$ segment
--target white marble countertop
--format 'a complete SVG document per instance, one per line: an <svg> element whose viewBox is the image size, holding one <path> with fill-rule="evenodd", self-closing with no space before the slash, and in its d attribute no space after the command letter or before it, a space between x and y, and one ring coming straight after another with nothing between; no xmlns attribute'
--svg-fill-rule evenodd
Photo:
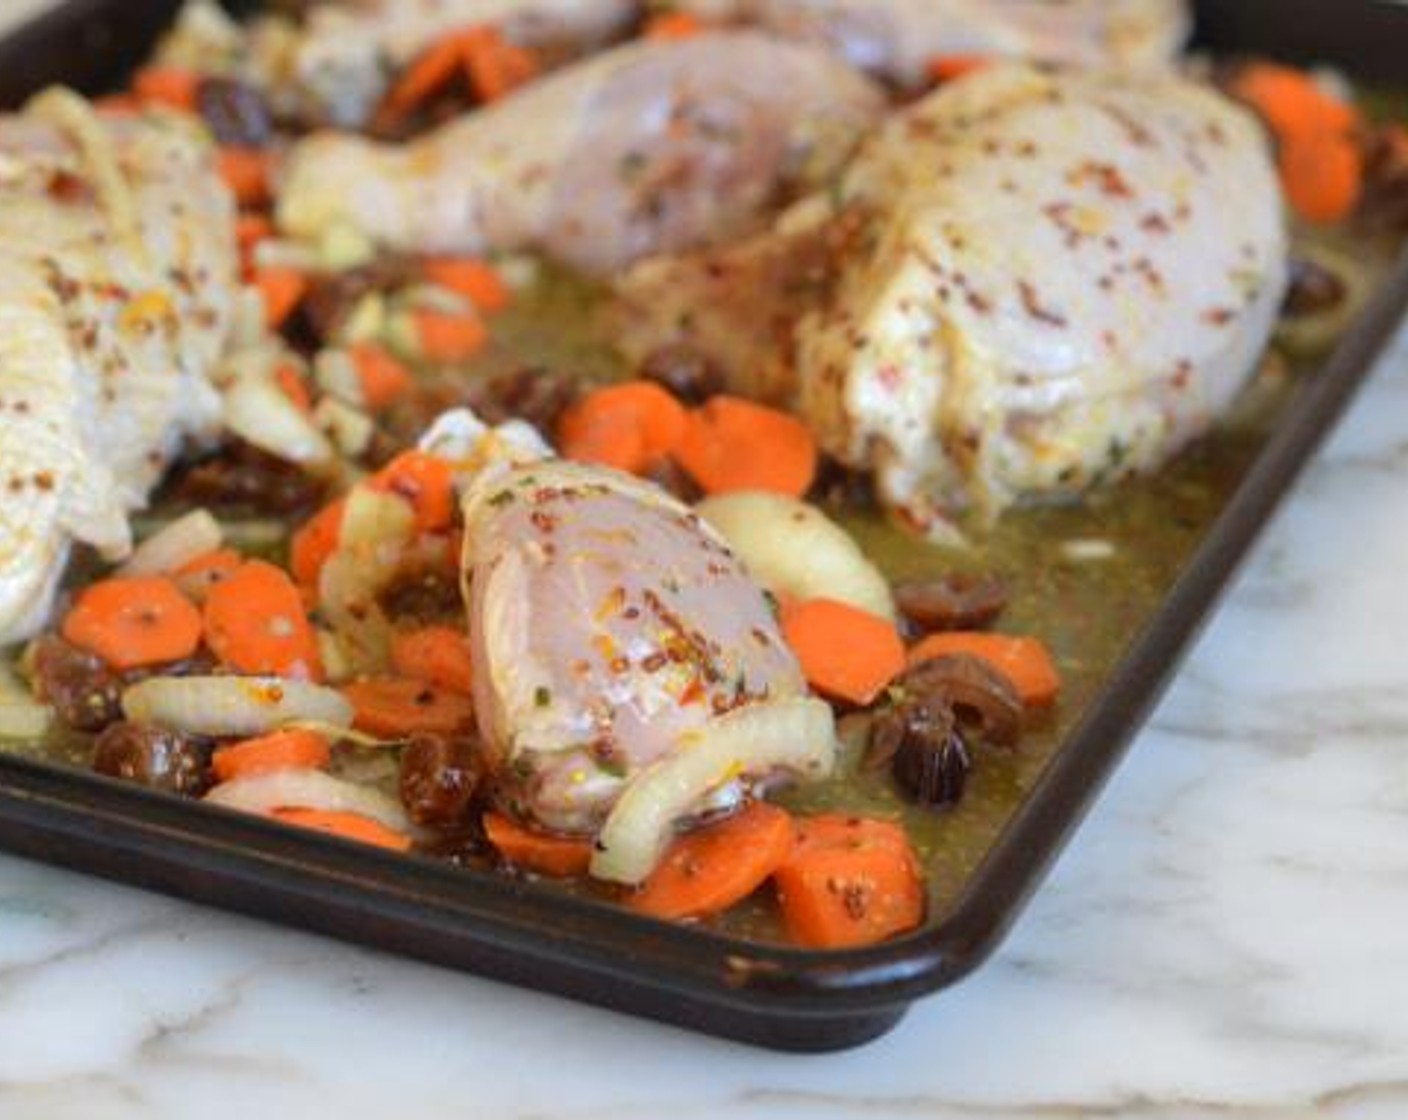
<svg viewBox="0 0 1408 1120"><path fill-rule="evenodd" d="M1106 793L1002 949L962 986L920 1003L891 1035L851 1053L801 1057L752 1050L0 856L0 1116L8 1120L294 1117L580 1117L643 1120L921 1117L1206 1120L1324 1117L1370 1120L1408 1117L1408 653L1408 333L1404 334L1286 506ZM0 23L37 2L4 0Z"/></svg>

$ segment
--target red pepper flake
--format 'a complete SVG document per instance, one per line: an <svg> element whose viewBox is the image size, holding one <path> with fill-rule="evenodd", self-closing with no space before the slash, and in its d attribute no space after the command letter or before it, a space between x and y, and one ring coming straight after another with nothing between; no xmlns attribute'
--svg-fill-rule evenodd
<svg viewBox="0 0 1408 1120"><path fill-rule="evenodd" d="M1033 285L1028 281L1024 279L1018 282L1019 291L1024 308L1029 316L1054 327L1063 328L1068 325L1068 320L1060 313L1043 306Z"/></svg>

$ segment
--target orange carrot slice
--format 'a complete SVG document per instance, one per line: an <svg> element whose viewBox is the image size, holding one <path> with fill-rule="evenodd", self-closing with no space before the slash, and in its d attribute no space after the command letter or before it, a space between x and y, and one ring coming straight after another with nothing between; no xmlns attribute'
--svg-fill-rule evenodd
<svg viewBox="0 0 1408 1120"><path fill-rule="evenodd" d="M482 823L488 839L505 861L522 869L554 877L572 877L585 875L589 867L592 851L591 841L585 839L563 836L527 829L501 813L489 812L484 815Z"/></svg>
<svg viewBox="0 0 1408 1120"><path fill-rule="evenodd" d="M940 84L952 81L990 65L994 60L992 56L980 54L951 54L933 57L925 63L926 72L933 81Z"/></svg>
<svg viewBox="0 0 1408 1120"><path fill-rule="evenodd" d="M411 844L410 838L367 817L352 812L298 808L278 808L271 813L274 818L288 824L321 831L341 838L401 852L409 851Z"/></svg>
<svg viewBox="0 0 1408 1120"><path fill-rule="evenodd" d="M790 854L794 839L792 819L785 811L765 802L755 802L727 819L705 826L680 838L673 844L642 887L628 899L631 908L660 918L680 919L701 917L721 912L750 895L768 879Z"/></svg>
<svg viewBox="0 0 1408 1120"><path fill-rule="evenodd" d="M794 942L809 948L836 949L869 945L918 926L923 920L925 900L918 860L902 828L893 822L834 814L798 819L795 845L774 876L785 928Z"/></svg>
<svg viewBox="0 0 1408 1120"><path fill-rule="evenodd" d="M564 456L582 462L595 463L634 473L643 473L673 452L683 438L687 421L685 407L671 394L656 382L640 380L613 385L591 391L566 411L559 424L559 443Z"/></svg>
<svg viewBox="0 0 1408 1120"><path fill-rule="evenodd" d="M62 634L69 642L100 657L107 665L123 670L178 660L194 653L201 639L201 613L188 601L172 580L164 576L114 577L91 584L81 592L62 623Z"/></svg>
<svg viewBox="0 0 1408 1120"><path fill-rule="evenodd" d="M243 562L243 558L233 548L219 548L201 554L185 562L172 573L173 580L181 590L196 602L203 603L211 587L229 577Z"/></svg>
<svg viewBox="0 0 1408 1120"><path fill-rule="evenodd" d="M375 411L385 408L404 395L412 387L413 379L407 367L382 347L374 343L364 342L352 346L350 353L362 392L363 402L367 408Z"/></svg>
<svg viewBox="0 0 1408 1120"><path fill-rule="evenodd" d="M464 361L478 354L488 341L488 332L477 314L459 314L436 311L422 308L413 313L416 335L422 355L429 361L444 364L451 364Z"/></svg>
<svg viewBox="0 0 1408 1120"><path fill-rule="evenodd" d="M770 490L797 497L805 493L815 478L817 451L813 436L801 422L787 413L730 396L717 396L689 414L683 437L674 452L677 463L709 494L751 489Z"/></svg>
<svg viewBox="0 0 1408 1120"><path fill-rule="evenodd" d="M508 42L494 27L482 26L469 29L461 40L462 62L472 89L482 103L495 101L535 78L541 70L535 55L531 51Z"/></svg>
<svg viewBox="0 0 1408 1120"><path fill-rule="evenodd" d="M905 647L896 627L886 619L837 600L813 599L788 603L781 611L781 625L785 640L796 655L809 684L826 695L863 706L870 703L905 667Z"/></svg>
<svg viewBox="0 0 1408 1120"><path fill-rule="evenodd" d="M401 453L372 477L371 486L376 490L397 494L411 504L415 513L415 528L421 532L435 532L448 528L453 520L455 509L453 474L448 464L439 458L417 450Z"/></svg>
<svg viewBox="0 0 1408 1120"><path fill-rule="evenodd" d="M708 25L694 14L686 12L663 12L649 19L642 32L642 38L654 41L677 41L692 38L701 34L708 30Z"/></svg>
<svg viewBox="0 0 1408 1120"><path fill-rule="evenodd" d="M288 728L218 748L212 755L212 767L217 780L222 782L288 768L323 769L332 757L326 736L307 729Z"/></svg>
<svg viewBox="0 0 1408 1120"><path fill-rule="evenodd" d="M217 169L241 207L252 208L268 204L271 196L271 161L268 153L261 149L227 146L220 149L217 156Z"/></svg>
<svg viewBox="0 0 1408 1120"><path fill-rule="evenodd" d="M482 260L475 258L434 258L426 261L422 269L427 281L460 294L472 302L477 310L486 314L501 310L511 302L510 291L494 268Z"/></svg>
<svg viewBox="0 0 1408 1120"><path fill-rule="evenodd" d="M266 323L270 330L278 330L288 319L301 302L308 290L308 280L302 273L294 269L282 267L257 268L253 275L253 283L264 299Z"/></svg>
<svg viewBox="0 0 1408 1120"><path fill-rule="evenodd" d="M462 630L447 626L428 626L416 630L398 633L393 638L391 648L392 666L400 675L429 683L437 687L468 694L473 691L473 667L468 637Z"/></svg>
<svg viewBox="0 0 1408 1120"><path fill-rule="evenodd" d="M948 631L928 635L910 648L907 661L911 665L949 654L966 654L983 659L1011 680L1025 704L1036 707L1051 704L1060 691L1060 677L1050 654L1044 644L1035 638L988 632L968 631Z"/></svg>
<svg viewBox="0 0 1408 1120"><path fill-rule="evenodd" d="M195 110L200 77L196 72L184 68L172 66L149 66L138 71L133 78L131 85L133 94L145 104L157 104L180 110L191 112Z"/></svg>
<svg viewBox="0 0 1408 1120"><path fill-rule="evenodd" d="M397 677L363 679L343 686L342 693L355 710L354 725L359 729L383 738L403 738L418 733L452 734L469 730L473 722L473 705L467 695L435 686L421 680Z"/></svg>
<svg viewBox="0 0 1408 1120"><path fill-rule="evenodd" d="M206 641L220 662L244 673L267 674L317 680L322 674L317 639L305 613L302 597L287 572L262 560L248 560L222 581L211 587L204 606Z"/></svg>
<svg viewBox="0 0 1408 1120"><path fill-rule="evenodd" d="M296 581L303 588L316 592L322 568L337 547L346 506L346 499L338 499L321 510L294 532L290 544L290 567Z"/></svg>

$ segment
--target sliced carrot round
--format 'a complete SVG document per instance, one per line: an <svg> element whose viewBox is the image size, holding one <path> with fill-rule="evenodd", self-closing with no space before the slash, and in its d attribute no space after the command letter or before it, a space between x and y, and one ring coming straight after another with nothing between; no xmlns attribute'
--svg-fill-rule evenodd
<svg viewBox="0 0 1408 1120"><path fill-rule="evenodd" d="M386 407L405 394L413 384L413 377L407 367L384 348L374 343L364 342L352 346L350 353L362 393L363 402L369 409L378 410Z"/></svg>
<svg viewBox="0 0 1408 1120"><path fill-rule="evenodd" d="M209 590L204 607L206 637L212 651L223 664L242 672L317 680L322 674L316 635L306 615L302 598L291 578L283 570L262 560L249 560Z"/></svg>
<svg viewBox="0 0 1408 1120"><path fill-rule="evenodd" d="M431 258L424 263L423 269L425 277L429 282L458 293L472 302L479 312L490 313L501 310L509 305L511 298L509 289L493 266L478 258Z"/></svg>
<svg viewBox="0 0 1408 1120"><path fill-rule="evenodd" d="M428 626L419 629L398 633L391 640L391 657L393 666L399 674L449 690L469 694L473 687L473 666L468 638L463 630L448 626Z"/></svg>
<svg viewBox="0 0 1408 1120"><path fill-rule="evenodd" d="M477 313L450 313L423 308L413 313L416 335L423 357L432 362L447 364L462 362L478 354L488 341L488 332Z"/></svg>
<svg viewBox="0 0 1408 1120"><path fill-rule="evenodd" d="M85 587L64 619L61 632L70 643L95 654L113 668L122 670L178 660L190 656L199 645L202 629L200 613L170 578L163 576L113 577Z"/></svg>
<svg viewBox="0 0 1408 1120"><path fill-rule="evenodd" d="M918 859L901 825L893 822L834 813L798 819L794 847L774 875L784 925L794 942L809 948L836 949L868 945L913 928L923 921L925 897Z"/></svg>
<svg viewBox="0 0 1408 1120"><path fill-rule="evenodd" d="M591 862L592 842L583 838L569 837L528 829L500 813L490 812L485 814L482 821L486 836L505 861L517 867L545 875L564 878L585 875Z"/></svg>
<svg viewBox="0 0 1408 1120"><path fill-rule="evenodd" d="M330 746L326 737L315 731L299 728L288 728L218 748L212 754L212 767L217 779L222 782L281 769L298 768L320 769L326 767L331 757Z"/></svg>
<svg viewBox="0 0 1408 1120"><path fill-rule="evenodd" d="M402 852L409 850L411 846L410 838L367 817L352 812L289 807L274 810L272 816L282 822L328 833L342 838Z"/></svg>
<svg viewBox="0 0 1408 1120"><path fill-rule="evenodd" d="M371 481L373 489L397 494L411 504L415 513L415 528L421 532L436 532L449 527L454 518L455 502L452 470L442 459L417 450L401 453L378 472Z"/></svg>
<svg viewBox="0 0 1408 1120"><path fill-rule="evenodd" d="M739 490L769 490L799 497L810 488L817 468L817 447L807 427L790 414L735 397L716 396L689 414L684 433L674 453L678 463L706 493L715 494Z"/></svg>
<svg viewBox="0 0 1408 1120"><path fill-rule="evenodd" d="M680 838L672 845L645 883L629 900L631 908L660 918L677 919L700 917L721 912L750 895L767 880L790 854L794 837L792 819L784 810L764 802L755 802L727 819L705 826Z"/></svg>
<svg viewBox="0 0 1408 1120"><path fill-rule="evenodd" d="M346 506L346 499L339 499L321 510L294 532L291 539L289 561L293 576L302 587L316 592L322 568L337 547Z"/></svg>
<svg viewBox="0 0 1408 1120"><path fill-rule="evenodd" d="M786 642L796 655L809 684L824 694L858 705L869 704L905 667L905 645L892 622L850 605L829 598L787 602L781 609L781 627Z"/></svg>
<svg viewBox="0 0 1408 1120"><path fill-rule="evenodd" d="M422 680L398 677L362 679L343 686L342 693L355 709L354 726L368 733L386 738L403 738L418 733L454 733L469 730L473 724L473 705L468 695L432 685Z"/></svg>
<svg viewBox="0 0 1408 1120"><path fill-rule="evenodd" d="M596 463L632 473L642 473L675 451L684 435L686 424L686 409L672 394L655 382L639 380L599 388L587 394L564 413L559 426L559 441L564 456L582 462Z"/></svg>
<svg viewBox="0 0 1408 1120"><path fill-rule="evenodd" d="M196 106L200 75L194 71L181 67L152 65L139 70L132 79L131 87L138 100L148 104L157 104L184 111L193 111Z"/></svg>

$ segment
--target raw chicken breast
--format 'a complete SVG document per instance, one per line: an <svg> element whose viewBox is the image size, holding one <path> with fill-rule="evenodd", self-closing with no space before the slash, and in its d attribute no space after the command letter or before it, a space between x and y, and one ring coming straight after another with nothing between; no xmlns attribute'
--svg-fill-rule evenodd
<svg viewBox="0 0 1408 1120"><path fill-rule="evenodd" d="M401 69L438 38L457 28L490 23L518 45L581 48L599 45L625 29L640 7L634 0L352 0L338 5L326 4L312 8L295 50L291 75L294 82L313 97L327 121L353 128L367 121L387 88L389 74Z"/></svg>
<svg viewBox="0 0 1408 1120"><path fill-rule="evenodd" d="M882 110L882 98L867 80L827 53L750 33L704 35L681 42L632 44L573 66L401 148L336 133L314 136L295 147L279 194L279 223L292 235L314 239L339 224L356 227L382 246L403 251L468 253L533 248L587 272L608 273L639 256L723 241L757 228L781 199L832 176Z"/></svg>
<svg viewBox="0 0 1408 1120"><path fill-rule="evenodd" d="M927 63L945 56L986 55L1090 66L1112 63L1142 66L1169 62L1185 40L1190 23L1183 0L684 0L682 7L710 19L738 20L758 25L791 40L824 43L861 68L907 87L922 85L927 79Z"/></svg>
<svg viewBox="0 0 1408 1120"><path fill-rule="evenodd" d="M214 170L206 146L175 119L101 119L76 95L56 89L34 99L22 114L0 118L0 479L7 497L0 509L0 643L22 638L43 622L71 542L82 541L117 559L131 547L127 514L142 504L184 435L212 432L219 418L219 400L206 378L224 345L237 285L233 202Z"/></svg>
<svg viewBox="0 0 1408 1120"><path fill-rule="evenodd" d="M874 470L883 500L921 527L943 533L946 516L970 505L991 513L1024 496L1067 492L1159 465L1224 412L1254 368L1270 334L1286 281L1286 244L1279 187L1262 132L1251 116L1207 87L1170 74L1099 72L1054 74L1012 65L995 67L943 88L891 120L868 141L831 197L800 203L770 234L722 252L644 263L624 280L620 338L637 357L660 345L692 345L722 364L740 389L795 400L829 451L851 466Z"/></svg>
<svg viewBox="0 0 1408 1120"><path fill-rule="evenodd" d="M766 597L719 537L686 507L653 485L602 468L545 461L484 474L465 495L467 596L470 606L477 720L503 800L517 813L555 830L595 835L625 790L652 774L668 778L692 735L734 714L782 701L826 706L807 699L798 664L784 644ZM726 770L683 798L689 812L729 807L754 783L783 768L761 752L732 757ZM784 743L794 770L825 772L835 745L828 710L822 738Z"/></svg>

